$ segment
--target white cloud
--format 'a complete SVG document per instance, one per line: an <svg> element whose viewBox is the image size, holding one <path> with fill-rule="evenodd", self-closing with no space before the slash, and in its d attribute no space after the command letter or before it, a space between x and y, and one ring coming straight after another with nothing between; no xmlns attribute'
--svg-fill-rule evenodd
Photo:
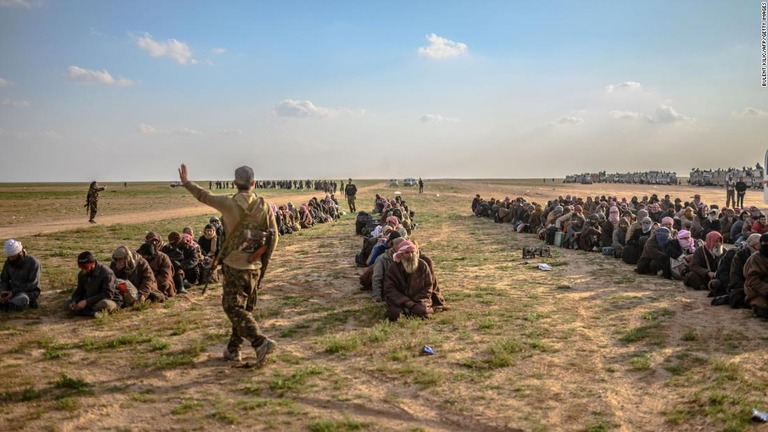
<svg viewBox="0 0 768 432"><path fill-rule="evenodd" d="M681 121L688 122L693 122L694 119L679 113L673 108L669 106L665 105L661 105L656 109L656 113L653 122L656 123L673 123Z"/></svg>
<svg viewBox="0 0 768 432"><path fill-rule="evenodd" d="M624 111L610 111L609 116L618 120L643 120L649 123L660 124L669 124L679 122L695 122L695 119L679 113L673 108L671 106L661 105L656 110L654 115L650 115L643 113Z"/></svg>
<svg viewBox="0 0 768 432"><path fill-rule="evenodd" d="M556 124L563 125L577 125L583 123L584 121L583 119L578 117L572 116L563 116L555 122Z"/></svg>
<svg viewBox="0 0 768 432"><path fill-rule="evenodd" d="M16 7L27 8L38 7L42 5L42 1L18 0L0 0L0 7Z"/></svg>
<svg viewBox="0 0 768 432"><path fill-rule="evenodd" d="M10 81L6 80L2 78L0 78L0 87L6 87L11 86L14 84Z"/></svg>
<svg viewBox="0 0 768 432"><path fill-rule="evenodd" d="M449 122L459 122L460 119L452 117L445 117L441 115L437 114L426 114L419 119L423 123L428 123Z"/></svg>
<svg viewBox="0 0 768 432"><path fill-rule="evenodd" d="M274 108L274 114L281 117L306 118L312 117L315 118L326 118L331 116L334 114L334 110L329 108L319 107L315 105L309 100L301 100L285 99Z"/></svg>
<svg viewBox="0 0 768 432"><path fill-rule="evenodd" d="M151 125L145 123L141 123L136 126L137 131L142 134L162 134L185 135L202 135L202 132L189 128L183 127L183 128L163 130L164 129L158 129Z"/></svg>
<svg viewBox="0 0 768 432"><path fill-rule="evenodd" d="M157 132L157 130L152 126L148 124L142 123L141 123L137 125L137 129L139 133L146 134L152 134Z"/></svg>
<svg viewBox="0 0 768 432"><path fill-rule="evenodd" d="M217 47L219 48L214 48L210 50L211 54L218 55L219 55L223 54L227 52L227 49L225 48Z"/></svg>
<svg viewBox="0 0 768 432"><path fill-rule="evenodd" d="M121 77L115 78L105 69L100 71L81 68L73 65L68 67L69 79L74 82L91 83L120 86L130 86L134 85L134 81Z"/></svg>
<svg viewBox="0 0 768 432"><path fill-rule="evenodd" d="M148 51L152 57L170 57L181 65L196 64L199 62L192 57L192 53L189 47L186 43L179 41L175 39L171 39L161 42L154 40L150 34L144 34L144 36L136 38L137 45L142 49Z"/></svg>
<svg viewBox="0 0 768 432"><path fill-rule="evenodd" d="M623 90L633 90L642 88L641 83L634 81L628 81L623 83L615 84L611 84L605 87L607 92L611 92Z"/></svg>
<svg viewBox="0 0 768 432"><path fill-rule="evenodd" d="M644 119L650 121L650 117L646 114L635 112L614 110L609 112L609 116L615 119L620 120L629 120Z"/></svg>
<svg viewBox="0 0 768 432"><path fill-rule="evenodd" d="M6 98L0 101L0 105L7 106L23 107L27 107L30 106L30 102L25 100L14 100Z"/></svg>
<svg viewBox="0 0 768 432"><path fill-rule="evenodd" d="M740 118L761 117L768 116L768 112L763 111L756 108L748 107L739 113L733 112L732 115L733 117Z"/></svg>
<svg viewBox="0 0 768 432"><path fill-rule="evenodd" d="M426 37L430 44L426 47L422 47L418 48L418 56L436 59L442 59L466 55L468 52L468 48L466 44L449 40L433 33L426 36Z"/></svg>

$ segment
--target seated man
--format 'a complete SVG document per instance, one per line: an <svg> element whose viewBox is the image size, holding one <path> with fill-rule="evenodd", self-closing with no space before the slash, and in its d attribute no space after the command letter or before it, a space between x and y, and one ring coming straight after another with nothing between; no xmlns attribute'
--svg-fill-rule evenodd
<svg viewBox="0 0 768 432"><path fill-rule="evenodd" d="M136 253L130 251L124 246L119 246L113 253L110 268L118 279L122 279L131 282L138 291L138 296L137 303L141 303L147 300L152 301L161 302L165 302L165 296L157 289L157 283L152 270L148 262L141 256Z"/></svg>
<svg viewBox="0 0 768 432"><path fill-rule="evenodd" d="M745 296L745 303L748 307L752 308L756 315L764 318L768 318L768 234L762 234L760 238L760 249L758 253L753 253L747 261L744 268L745 282L744 288Z"/></svg>
<svg viewBox="0 0 768 432"><path fill-rule="evenodd" d="M665 252L666 246L670 239L670 232L668 228L664 227L659 227L656 231L655 235L651 236L645 243L635 271L639 274L655 274L667 278L671 278L669 257Z"/></svg>
<svg viewBox="0 0 768 432"><path fill-rule="evenodd" d="M724 291L724 295L716 296L711 303L713 305L721 305L728 304L735 308L740 308L745 306L744 302L745 298L744 290L745 280L744 270L746 262L752 254L759 251L760 247L760 234L751 234L744 244L736 244L734 248L727 252L718 269L718 274L721 270L720 267L724 267L723 261L732 253L732 258L729 268L729 274L727 280L728 284Z"/></svg>
<svg viewBox="0 0 768 432"><path fill-rule="evenodd" d="M174 297L176 294L176 289L174 281L174 270L173 265L169 257L162 252L156 251L151 243L145 243L137 250L137 254L147 261L152 271L156 281L158 290L166 297Z"/></svg>
<svg viewBox="0 0 768 432"><path fill-rule="evenodd" d="M388 238L385 244L386 248L385 252L379 255L376 259L372 267L371 288L371 296L373 300L379 302L383 300L383 295L384 277L388 269L394 261L393 256L398 249L399 244L405 240L398 232L395 231L390 233Z"/></svg>
<svg viewBox="0 0 768 432"><path fill-rule="evenodd" d="M69 310L79 316L99 316L104 313L111 313L117 311L122 306L123 298L117 287L115 275L107 266L97 262L95 258L91 252L85 251L80 254L77 259L80 270L78 277L77 287L69 303Z"/></svg>
<svg viewBox="0 0 768 432"><path fill-rule="evenodd" d="M684 280L685 285L696 290L707 290L709 286L710 281L715 277L719 262L724 252L722 235L717 231L712 231L706 236L705 243L705 247L697 247L691 260L690 271L686 276Z"/></svg>
<svg viewBox="0 0 768 432"><path fill-rule="evenodd" d="M407 240L400 243L398 250L393 256L394 263L388 268L384 278L384 296L386 300L386 317L391 321L396 321L401 315L428 318L433 314L432 303L433 280L432 272L426 262L420 259L417 245Z"/></svg>
<svg viewBox="0 0 768 432"><path fill-rule="evenodd" d="M37 308L37 299L41 293L40 284L41 267L39 262L35 257L28 255L19 241L9 238L4 245L4 252L7 258L0 275L0 310L23 310L29 307Z"/></svg>
<svg viewBox="0 0 768 432"><path fill-rule="evenodd" d="M220 245L216 231L213 225L209 223L210 224L206 224L203 230L203 234L198 240L198 244L200 248L200 251L204 257L209 258L214 258L218 252L218 248Z"/></svg>

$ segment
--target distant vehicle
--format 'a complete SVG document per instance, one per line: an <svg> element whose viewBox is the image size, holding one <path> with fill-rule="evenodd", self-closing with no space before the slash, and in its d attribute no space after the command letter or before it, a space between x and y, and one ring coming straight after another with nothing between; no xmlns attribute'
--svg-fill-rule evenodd
<svg viewBox="0 0 768 432"><path fill-rule="evenodd" d="M396 179L390 179L388 183L388 186L391 187L398 187L399 185L398 180Z"/></svg>
<svg viewBox="0 0 768 432"><path fill-rule="evenodd" d="M407 187L411 186L415 186L419 183L418 182L416 179L412 178L405 178L404 181L403 185Z"/></svg>

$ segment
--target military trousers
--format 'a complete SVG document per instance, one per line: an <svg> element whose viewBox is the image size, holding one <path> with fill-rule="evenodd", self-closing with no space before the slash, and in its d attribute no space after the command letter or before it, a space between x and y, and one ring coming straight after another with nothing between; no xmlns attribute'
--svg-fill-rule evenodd
<svg viewBox="0 0 768 432"><path fill-rule="evenodd" d="M235 269L224 264L222 268L223 282L223 290L222 305L225 313L231 322L232 328L230 339L227 348L232 353L240 350L244 340L248 340L254 348L259 346L265 338L260 332L258 324L252 313L257 300L257 286L260 270L247 270Z"/></svg>

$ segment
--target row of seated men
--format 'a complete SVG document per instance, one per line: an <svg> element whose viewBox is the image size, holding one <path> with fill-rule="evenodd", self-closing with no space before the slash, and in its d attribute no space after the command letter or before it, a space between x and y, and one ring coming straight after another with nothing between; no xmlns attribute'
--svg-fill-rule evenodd
<svg viewBox="0 0 768 432"><path fill-rule="evenodd" d="M728 303L735 307L752 307L757 315L764 316L768 291L768 265L762 279L767 280L765 289L759 277L752 279L752 284L746 283L747 259L760 248L763 240L768 244L768 226L765 215L756 206L743 211L725 208L721 214L716 205L709 206L701 202L699 194L676 211L674 206L650 200L647 205L643 201L631 206L612 197L583 200L569 196L548 202L546 209L520 198L513 201L488 201L483 211L483 201L476 196L475 215L491 217L501 222L512 213L508 221L517 227L526 226L534 229L517 230L537 233L547 243L587 251L599 251L636 266L635 271L640 274L655 274L663 277L683 280L685 285L698 290L708 290L714 305ZM729 251L724 248L724 243L735 244ZM757 269L760 258L755 258L753 261ZM494 217L491 209L495 204L497 209ZM664 201L669 202L668 195Z"/></svg>
<svg viewBox="0 0 768 432"><path fill-rule="evenodd" d="M280 235L290 234L301 230L310 228L317 224L330 222L340 219L341 213L339 207L338 201L333 194L327 194L324 199L319 200L315 197L311 198L306 204L296 207L293 203L289 202L285 205L276 206L275 204L269 203L275 215L278 229Z"/></svg>
<svg viewBox="0 0 768 432"><path fill-rule="evenodd" d="M370 291L372 299L377 302L385 302L385 317L394 322L402 316L426 319L432 316L435 311L448 309L435 273L433 261L420 250L418 243L412 240L410 236L415 225L412 218L414 214L399 194L392 199L388 199L376 193L372 212L373 219L377 224L364 238L362 251L355 259L358 265L366 268L360 277L361 290ZM360 211L358 218L365 213Z"/></svg>
<svg viewBox="0 0 768 432"><path fill-rule="evenodd" d="M147 234L142 245L135 252L124 246L117 247L112 254L109 266L98 262L93 254L87 251L78 256L79 273L77 287L68 303L68 309L77 314L93 316L98 312L105 313L146 301L162 302L178 293L184 293L190 285L207 281L210 275L206 271L221 244L223 229L218 218L212 217L209 224L204 227L204 234L195 242L191 228L185 227L181 232L170 232L166 244L153 231ZM23 310L30 307L36 308L41 291L40 283L41 267L40 261L26 251L19 240L9 239L3 244L6 258L0 278L0 310Z"/></svg>

